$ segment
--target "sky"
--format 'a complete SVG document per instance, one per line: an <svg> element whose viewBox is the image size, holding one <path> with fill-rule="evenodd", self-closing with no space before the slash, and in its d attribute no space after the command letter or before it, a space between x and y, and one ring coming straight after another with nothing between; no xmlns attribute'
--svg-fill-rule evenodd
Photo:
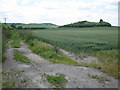
<svg viewBox="0 0 120 90"><path fill-rule="evenodd" d="M88 21L99 22L100 19L102 19L107 22L110 22L113 26L117 26L118 24L118 1L120 0L0 0L0 22L4 22L4 18L7 18L7 22L10 23L14 22L15 23L53 23L58 25L62 25L72 23L79 21L87 20Z"/></svg>

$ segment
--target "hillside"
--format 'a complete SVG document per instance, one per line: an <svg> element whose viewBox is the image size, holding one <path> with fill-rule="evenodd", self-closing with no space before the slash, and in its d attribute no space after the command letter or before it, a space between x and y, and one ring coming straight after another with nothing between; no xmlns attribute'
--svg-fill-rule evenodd
<svg viewBox="0 0 120 90"><path fill-rule="evenodd" d="M111 26L111 24L102 20L101 18L99 22L95 22L85 21L80 21L73 23L61 26L59 27L99 27L108 26L106 27Z"/></svg>
<svg viewBox="0 0 120 90"><path fill-rule="evenodd" d="M53 28L57 28L57 25L50 23L30 23L28 24L16 25L16 28L19 29L42 29Z"/></svg>
<svg viewBox="0 0 120 90"><path fill-rule="evenodd" d="M27 25L43 25L54 26L58 26L56 24L50 23L30 23Z"/></svg>

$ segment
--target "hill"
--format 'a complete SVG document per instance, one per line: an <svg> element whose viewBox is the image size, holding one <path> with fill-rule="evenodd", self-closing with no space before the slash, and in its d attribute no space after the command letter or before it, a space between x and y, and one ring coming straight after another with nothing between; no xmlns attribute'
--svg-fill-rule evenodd
<svg viewBox="0 0 120 90"><path fill-rule="evenodd" d="M100 27L107 26L107 27L111 26L111 24L102 20L101 18L99 22L95 22L85 21L80 21L73 23L61 26L59 27L80 27L78 28L83 27Z"/></svg>
<svg viewBox="0 0 120 90"><path fill-rule="evenodd" d="M50 23L30 23L27 25L43 25L54 26L58 26L56 24Z"/></svg>
<svg viewBox="0 0 120 90"><path fill-rule="evenodd" d="M30 24L26 24L16 25L17 30L18 29L42 29L53 28L57 28L58 26L54 24L50 23L28 23Z"/></svg>

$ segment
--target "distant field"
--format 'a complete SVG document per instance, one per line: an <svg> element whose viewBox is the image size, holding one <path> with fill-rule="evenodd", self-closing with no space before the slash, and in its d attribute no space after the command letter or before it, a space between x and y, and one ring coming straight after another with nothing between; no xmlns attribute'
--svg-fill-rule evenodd
<svg viewBox="0 0 120 90"><path fill-rule="evenodd" d="M64 28L50 29L37 31L33 31L35 35L39 37L46 42L59 47L67 50L70 51L77 53L86 52L86 53L98 51L105 50L112 50L117 49L118 35L118 31L117 27L92 27L90 28Z"/></svg>
<svg viewBox="0 0 120 90"><path fill-rule="evenodd" d="M16 27L21 26L24 28L43 28L41 27L50 28L57 28L57 26L51 25L38 25L40 24L36 25L38 24L32 25L24 24L26 25L16 25L18 26Z"/></svg>

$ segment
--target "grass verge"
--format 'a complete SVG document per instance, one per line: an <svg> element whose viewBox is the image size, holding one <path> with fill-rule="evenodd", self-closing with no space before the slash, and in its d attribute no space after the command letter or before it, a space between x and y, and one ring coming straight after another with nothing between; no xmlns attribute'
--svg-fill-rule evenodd
<svg viewBox="0 0 120 90"><path fill-rule="evenodd" d="M20 41L19 32L15 31L12 33L11 40L12 38L12 43L11 44L13 48L18 48L22 45L20 45Z"/></svg>
<svg viewBox="0 0 120 90"><path fill-rule="evenodd" d="M80 64L75 61L71 59L61 55L57 53L55 49L51 46L43 42L42 42L35 40L31 42L33 42L33 45L29 47L33 52L39 55L53 63L65 64L72 65L78 65Z"/></svg>
<svg viewBox="0 0 120 90"><path fill-rule="evenodd" d="M23 53L17 50L15 50L14 55L14 59L17 61L19 61L23 63L32 64L33 65L32 61L26 57L21 54Z"/></svg>
<svg viewBox="0 0 120 90"><path fill-rule="evenodd" d="M119 68L118 59L118 50L106 50L104 51L100 51L93 54L95 56L98 58L100 63L99 64L100 67L102 71L107 73L111 75L116 78L120 78L120 76L118 74L118 66Z"/></svg>
<svg viewBox="0 0 120 90"><path fill-rule="evenodd" d="M11 30L5 30L3 29L1 33L2 35L0 37L1 42L0 43L0 48L1 46L0 51L1 49L0 56L2 57L1 60L3 63L6 59L7 60L5 56L5 53L8 46L7 45L8 42L10 37L12 34ZM1 31L1 30L0 29L0 31Z"/></svg>

